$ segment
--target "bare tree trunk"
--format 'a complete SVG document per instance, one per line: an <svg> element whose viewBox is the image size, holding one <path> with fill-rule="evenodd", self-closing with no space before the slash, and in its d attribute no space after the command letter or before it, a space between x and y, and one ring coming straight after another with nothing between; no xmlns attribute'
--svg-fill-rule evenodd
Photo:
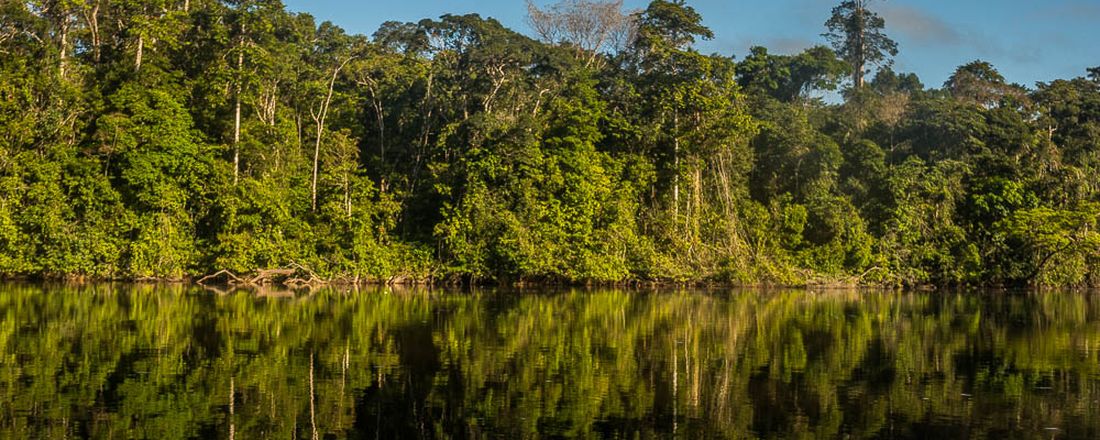
<svg viewBox="0 0 1100 440"><path fill-rule="evenodd" d="M695 234L698 234L699 225L697 221L703 211L703 188L702 165L696 163L693 167L692 192L692 208L688 213L688 221L691 225Z"/></svg>
<svg viewBox="0 0 1100 440"><path fill-rule="evenodd" d="M674 175L673 193L674 205L674 220L678 222L679 218L680 181L680 159L679 155L680 147L678 132L678 113L674 113L673 132L674 147L673 151L674 161L673 169Z"/></svg>
<svg viewBox="0 0 1100 440"><path fill-rule="evenodd" d="M183 10L185 13L189 13L189 8L190 2L189 0L185 0L183 6Z"/></svg>
<svg viewBox="0 0 1100 440"><path fill-rule="evenodd" d="M546 93L550 92L550 89L541 89L532 111L532 116L537 116L540 110L542 103L543 98Z"/></svg>
<svg viewBox="0 0 1100 440"><path fill-rule="evenodd" d="M317 207L317 185L319 165L319 154L324 130L325 122L334 91L335 83L340 71L355 57L350 57L335 68L330 80L326 97L322 103L318 112L311 112L316 125L315 147L314 151L313 162L311 186L311 192L312 210L316 211Z"/></svg>
<svg viewBox="0 0 1100 440"><path fill-rule="evenodd" d="M319 154L321 139L320 135L321 135L323 128L323 122L317 122L317 134L315 142L315 147L313 159L311 186L311 198L312 210L316 211L317 207L317 186L319 162Z"/></svg>
<svg viewBox="0 0 1100 440"><path fill-rule="evenodd" d="M60 34L59 74L59 75L63 80L66 75L66 68L68 53L68 42L69 20L67 12L63 12L61 17Z"/></svg>
<svg viewBox="0 0 1100 440"><path fill-rule="evenodd" d="M83 14L90 30L93 49L93 55L94 61L98 64L101 57L101 41L98 23L98 14L100 6L100 1L95 1L91 10L84 9Z"/></svg>
<svg viewBox="0 0 1100 440"><path fill-rule="evenodd" d="M239 90L235 100L235 118L234 141L234 155L233 159L234 173L234 185L237 185L239 181L239 172L240 150L239 144L240 140L241 112L241 99L240 101Z"/></svg>
<svg viewBox="0 0 1100 440"><path fill-rule="evenodd" d="M263 123L271 127L275 127L275 117L277 110L279 80L275 79L269 83L270 87L266 85L260 89L260 95L257 99L257 118Z"/></svg>
<svg viewBox="0 0 1100 440"><path fill-rule="evenodd" d="M233 159L234 171L234 185L237 185L239 178L240 136L241 126L241 95L243 87L241 76L243 68L243 61L244 57L243 48L243 37L238 52L237 66L238 72L236 96L235 97L235 116L234 139L234 155Z"/></svg>
<svg viewBox="0 0 1100 440"><path fill-rule="evenodd" d="M139 34L137 48L135 60L135 71L139 71L141 67L142 63L144 44L144 36Z"/></svg>
<svg viewBox="0 0 1100 440"><path fill-rule="evenodd" d="M866 50L865 33L865 26L864 17L865 5L862 0L856 0L856 15L858 23L857 40L858 38L858 48L856 56L856 65L853 74L854 76L853 81L856 88L859 89L863 88L864 82Z"/></svg>
<svg viewBox="0 0 1100 440"><path fill-rule="evenodd" d="M499 91L507 81L505 68L508 66L499 63L498 65L486 67L486 72L491 79L493 84L493 88L483 101L483 109L485 113L492 113L492 103Z"/></svg>
<svg viewBox="0 0 1100 440"><path fill-rule="evenodd" d="M375 99L376 120L379 132L378 137L379 139L381 164L384 166L386 162L386 146L385 131L384 110L380 100Z"/></svg>

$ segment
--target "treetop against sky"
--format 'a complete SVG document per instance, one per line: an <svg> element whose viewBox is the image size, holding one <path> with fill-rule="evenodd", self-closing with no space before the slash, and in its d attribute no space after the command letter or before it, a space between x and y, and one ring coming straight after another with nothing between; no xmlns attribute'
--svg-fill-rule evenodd
<svg viewBox="0 0 1100 440"><path fill-rule="evenodd" d="M1100 60L1100 26L1100 2L1093 0L1058 0L1036 1L1022 0L978 1L936 0L877 0L873 6L885 19L888 32L899 44L900 52L895 61L895 70L917 73L928 85L938 85L947 80L956 67L976 59L988 60L1011 82L1032 86L1038 81L1076 76ZM700 12L706 25L715 31L715 39L698 44L701 50L744 58L754 44L765 46L775 53L795 53L825 41L820 35L836 0L691 0L687 3ZM443 14L477 13L496 18L508 27L530 34L526 19L527 10L524 0L406 0L402 1L284 0L289 9L315 15L319 20L330 20L352 32L370 35L386 20L417 21L423 18L436 18ZM648 0L624 0L626 8L644 9ZM535 0L536 5L545 6L555 1Z"/></svg>

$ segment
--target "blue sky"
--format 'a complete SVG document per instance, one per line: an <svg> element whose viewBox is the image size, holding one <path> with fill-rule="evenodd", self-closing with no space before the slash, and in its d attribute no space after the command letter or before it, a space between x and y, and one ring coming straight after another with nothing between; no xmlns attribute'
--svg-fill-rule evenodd
<svg viewBox="0 0 1100 440"><path fill-rule="evenodd" d="M887 20L887 32L899 43L900 53L895 62L895 70L917 73L927 86L940 86L957 66L979 58L993 63L1008 80L1032 87L1038 81L1083 76L1087 67L1100 65L1100 0L887 0L874 3L872 7ZM699 45L699 50L743 57L752 45L765 45L774 53L791 53L825 41L820 36L831 9L840 0L687 0L704 16L704 21L716 34L716 39ZM448 13L461 14L474 12L497 19L512 29L527 33L525 0L284 0L290 10L311 13L320 20L329 20L353 33L372 34L382 22L389 20L416 21ZM628 8L644 8L649 0L624 0ZM535 0L541 6L558 0Z"/></svg>

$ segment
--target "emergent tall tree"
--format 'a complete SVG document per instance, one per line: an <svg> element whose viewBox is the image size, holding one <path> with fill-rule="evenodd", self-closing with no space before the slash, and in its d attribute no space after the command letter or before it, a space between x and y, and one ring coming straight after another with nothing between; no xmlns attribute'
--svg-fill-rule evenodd
<svg viewBox="0 0 1100 440"><path fill-rule="evenodd" d="M868 65L881 66L888 66L892 63L888 57L897 55L897 44L884 33L885 20L869 9L868 4L873 0L846 0L833 9L831 18L826 22L827 32L821 35L827 38L836 50L838 55L852 66L853 87L857 89L864 87L864 78Z"/></svg>

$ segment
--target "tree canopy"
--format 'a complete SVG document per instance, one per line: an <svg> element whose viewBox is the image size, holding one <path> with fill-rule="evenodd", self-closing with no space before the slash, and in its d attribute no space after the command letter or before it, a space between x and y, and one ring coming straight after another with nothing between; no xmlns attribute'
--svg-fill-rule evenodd
<svg viewBox="0 0 1100 440"><path fill-rule="evenodd" d="M831 43L841 58L849 63L852 69L853 87L860 88L864 86L864 79L868 66L889 66L893 63L890 57L898 55L897 43L885 34L885 20L868 7L873 0L845 0L833 9L832 15L826 23L827 32L823 34Z"/></svg>
<svg viewBox="0 0 1100 440"><path fill-rule="evenodd" d="M992 64L980 60L961 66L941 88L926 87L916 75L889 68L899 48L867 1L842 1L827 20L825 37L833 44L786 55L758 46L741 57L699 53L694 44L714 36L697 10L683 0L654 0L643 11L624 10L620 1L573 0L529 6L536 35L527 36L481 15L446 15L413 23L387 22L371 36L355 35L269 0L128 1L122 0L3 2L0 13L0 274L11 276L122 278L186 278L221 270L245 271L302 266L333 280L376 281L617 283L631 281L762 283L985 284L1097 284L1100 264L1094 237L1100 186L1100 72L1028 86L1008 84ZM822 94L841 89L846 102L829 102Z"/></svg>

